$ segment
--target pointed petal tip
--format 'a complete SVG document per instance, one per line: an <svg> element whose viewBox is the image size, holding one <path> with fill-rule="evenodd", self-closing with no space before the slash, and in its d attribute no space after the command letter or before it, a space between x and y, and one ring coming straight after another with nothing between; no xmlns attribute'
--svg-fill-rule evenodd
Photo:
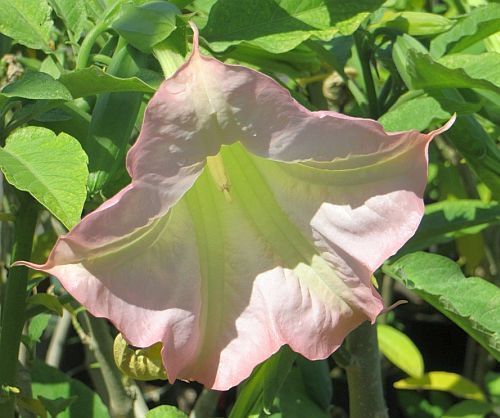
<svg viewBox="0 0 500 418"><path fill-rule="evenodd" d="M448 131L455 122L457 117L457 115L455 112L448 121L441 127L433 131L428 134L429 139L431 140L445 132Z"/></svg>
<svg viewBox="0 0 500 418"><path fill-rule="evenodd" d="M188 22L193 32L193 46L192 55L199 55L199 31L195 23L191 21Z"/></svg>

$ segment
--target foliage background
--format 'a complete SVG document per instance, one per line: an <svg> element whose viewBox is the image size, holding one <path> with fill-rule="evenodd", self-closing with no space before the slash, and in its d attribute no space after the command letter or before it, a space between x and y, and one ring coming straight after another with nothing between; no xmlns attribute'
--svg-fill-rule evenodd
<svg viewBox="0 0 500 418"><path fill-rule="evenodd" d="M258 368L246 383L226 393L213 393L195 384L161 382L154 352L120 350L116 359L129 378L116 367L111 350L113 332L106 323L89 317L64 291L55 279L37 273L8 268L13 259L23 258L43 262L57 237L129 181L124 168L124 155L137 136L146 103L163 78L173 72L188 53L191 35L186 22L191 19L201 28L203 51L229 63L239 63L266 73L282 84L300 103L312 110L328 109L379 120L388 131L415 129L426 131L442 125L456 112L458 118L452 129L431 144L426 214L416 236L375 275L387 306L401 299L410 301L382 316L377 326L385 395L390 417L489 417L500 414L500 376L497 362L500 356L499 282L500 238L500 152L498 147L500 127L500 6L497 1L475 0L307 0L206 0L158 2L116 0L0 0L0 166L4 176L0 195L2 327L0 345L1 408L15 403L22 416L95 417L120 416L120 407L129 407L128 416L166 417L184 416L177 408L194 416L343 417L349 410L345 368L349 366L349 346L322 362L311 362L283 350ZM15 360L21 338L20 366L16 374ZM132 380L131 375L148 381Z"/></svg>

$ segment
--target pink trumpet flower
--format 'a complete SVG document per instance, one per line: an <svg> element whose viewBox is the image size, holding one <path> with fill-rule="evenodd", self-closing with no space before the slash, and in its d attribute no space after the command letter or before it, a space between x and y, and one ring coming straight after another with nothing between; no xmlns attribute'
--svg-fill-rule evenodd
<svg viewBox="0 0 500 418"><path fill-rule="evenodd" d="M427 150L429 142L453 123L426 135L415 131L387 134L378 122L327 111L311 112L292 99L289 93L270 77L242 66L230 65L200 54L196 30L190 59L169 79L165 80L148 105L139 138L126 157L132 183L87 216L67 234L60 237L45 264L21 263L56 276L67 290L95 316L108 318L133 346L144 347L163 342L162 358L169 379L195 380L217 390L225 390L241 382L258 365L284 345L310 359L324 359L337 349L347 334L367 319L373 323L384 306L371 281L372 273L414 234L424 213L423 196L427 174Z"/></svg>

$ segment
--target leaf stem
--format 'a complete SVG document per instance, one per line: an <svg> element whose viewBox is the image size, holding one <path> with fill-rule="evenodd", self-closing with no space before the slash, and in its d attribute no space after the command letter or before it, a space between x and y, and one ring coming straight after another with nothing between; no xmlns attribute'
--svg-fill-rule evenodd
<svg viewBox="0 0 500 418"><path fill-rule="evenodd" d="M346 370L348 383L350 411L349 418L388 418L383 392L379 352L378 347L376 326L366 322L349 334L346 340L347 346L351 356L351 361Z"/></svg>
<svg viewBox="0 0 500 418"><path fill-rule="evenodd" d="M370 63L370 52L366 45L366 39L364 33L359 30L353 34L356 48L359 58L363 76L368 101L369 115L372 119L377 119L380 115L379 105L378 101Z"/></svg>
<svg viewBox="0 0 500 418"><path fill-rule="evenodd" d="M104 20L100 22L90 30L82 42L76 63L76 69L82 69L87 67L93 45L94 45L97 39L103 32L107 30L108 26L108 21Z"/></svg>
<svg viewBox="0 0 500 418"><path fill-rule="evenodd" d="M2 303L1 320L0 349L0 385L15 386L19 351L22 332L25 320L26 294L28 275L28 268L23 266L11 267L9 272ZM20 197L20 206L14 226L15 230L15 239L12 254L12 261L29 260L31 256L33 237L37 219L37 206L28 194L22 193ZM0 402L0 417L5 418L14 418L14 402L12 398L5 402Z"/></svg>

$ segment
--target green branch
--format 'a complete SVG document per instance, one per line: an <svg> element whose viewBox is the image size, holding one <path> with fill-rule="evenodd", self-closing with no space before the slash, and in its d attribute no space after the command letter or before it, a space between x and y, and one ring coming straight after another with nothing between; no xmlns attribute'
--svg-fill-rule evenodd
<svg viewBox="0 0 500 418"><path fill-rule="evenodd" d="M0 345L0 386L15 386L20 342L25 321L26 293L28 277L28 268L23 266L11 267L9 272L2 303ZM20 197L20 207L15 222L15 240L12 255L12 261L30 260L37 217L37 206L28 194L22 193ZM0 402L0 418L14 418L14 402L12 398L5 402Z"/></svg>

